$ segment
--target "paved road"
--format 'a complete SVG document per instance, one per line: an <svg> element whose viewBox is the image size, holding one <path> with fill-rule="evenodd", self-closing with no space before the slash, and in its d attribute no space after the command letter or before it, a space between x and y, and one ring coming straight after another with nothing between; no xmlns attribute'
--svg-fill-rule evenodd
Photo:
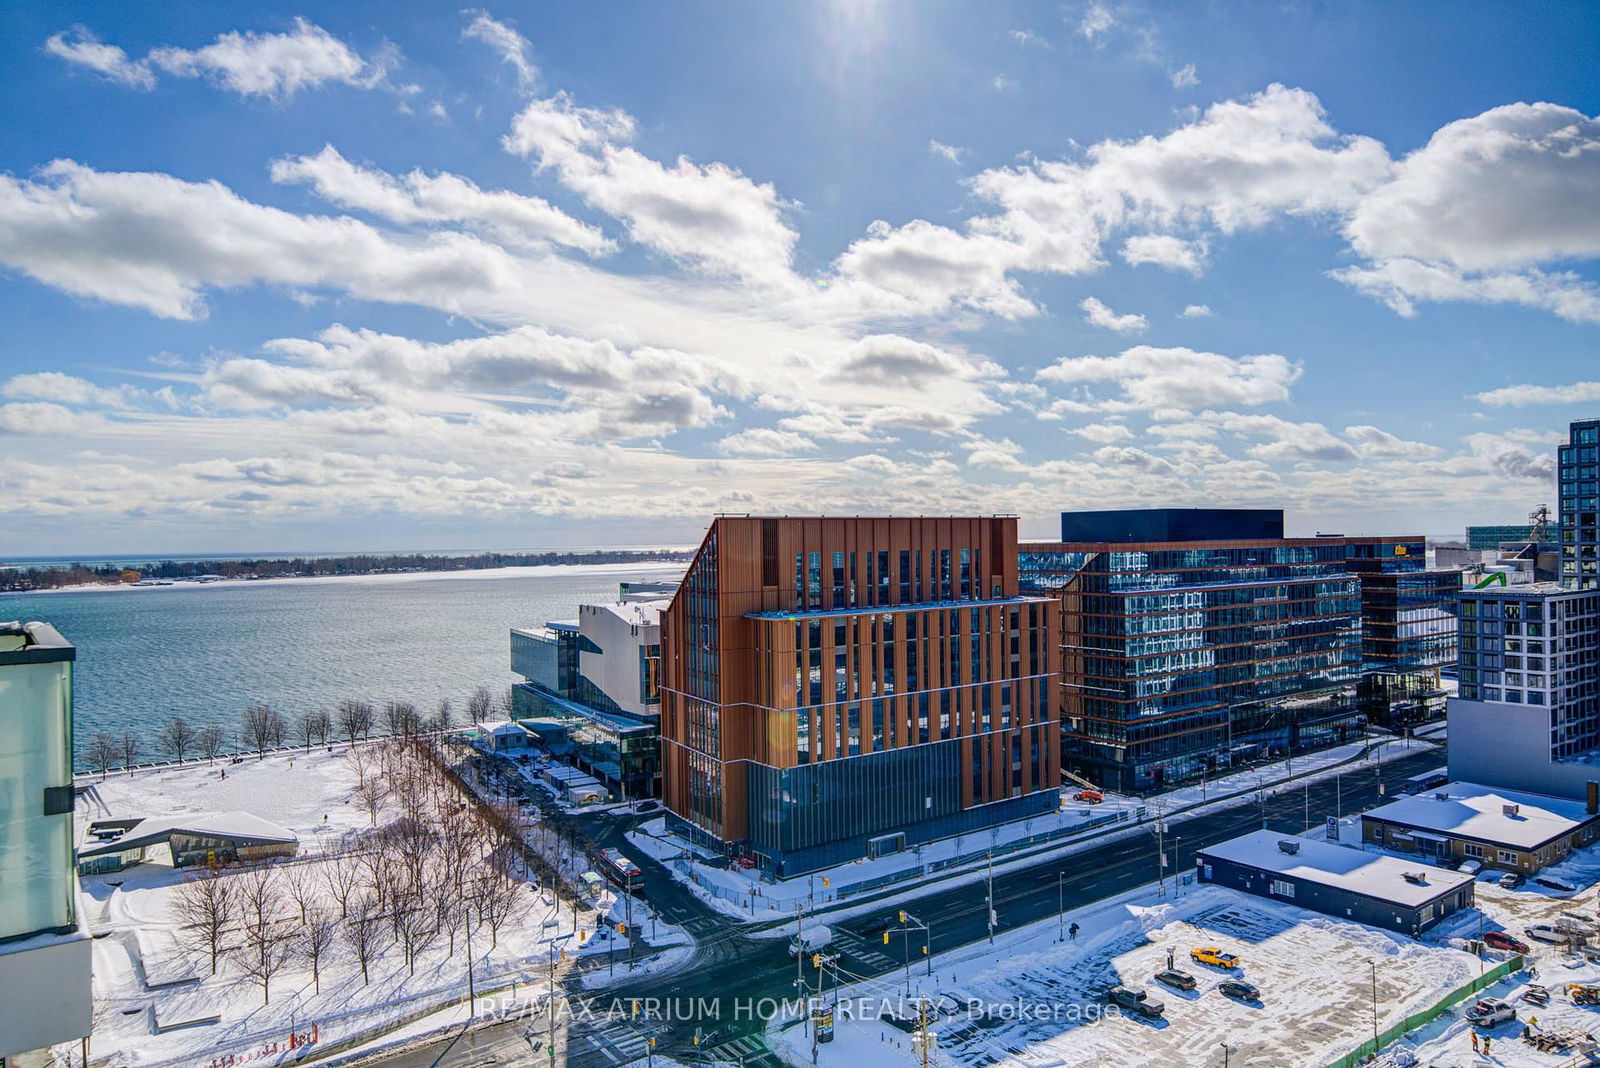
<svg viewBox="0 0 1600 1068"><path fill-rule="evenodd" d="M746 1065L777 1065L758 1043L763 1021L739 1016L740 1007L761 998L793 997L797 969L783 938L755 939L694 899L651 858L633 854L645 872L644 892L668 921L687 925L701 943L693 961L673 973L628 979L619 968L616 982L596 996L593 1008L627 1007L633 999L658 999L661 1019L631 1021L625 1011L619 1017L578 1019L568 1031L563 1060L550 1061L547 1049L534 1056L523 1036L527 1022L497 1026L384 1061L386 1068L483 1068L488 1065L565 1063L573 1068L606 1068L644 1055L647 1037L656 1037L658 1053L692 1054L696 1028L715 1032L701 1043L711 1056ZM994 877L994 904L999 932L1052 917L1058 913L1058 892L1070 910L1151 882L1157 874L1155 838L1143 832L1021 866ZM1311 822L1319 823L1333 812L1337 796L1346 815L1378 802L1378 776L1372 765L1355 765L1336 780L1279 788L1279 793L1259 799L1252 797L1203 815L1170 820L1174 870L1190 870L1195 850L1263 826L1287 832L1305 830L1308 797ZM886 947L878 934L863 938L858 932L875 921L894 920L897 908L906 907L931 927L931 951L935 954L987 938L985 885L981 882L918 894L914 887L867 914L833 924L842 968L871 977L901 969L906 947L897 933ZM1441 764L1441 751L1431 747L1377 766L1389 786ZM622 844L622 821L586 828L603 845ZM912 934L911 957L921 956L922 935ZM542 1019L532 1024L541 1035L548 1022Z"/></svg>

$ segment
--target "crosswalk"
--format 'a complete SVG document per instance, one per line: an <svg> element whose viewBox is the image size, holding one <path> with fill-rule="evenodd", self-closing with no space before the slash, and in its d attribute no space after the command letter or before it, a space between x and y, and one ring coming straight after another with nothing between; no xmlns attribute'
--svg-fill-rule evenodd
<svg viewBox="0 0 1600 1068"><path fill-rule="evenodd" d="M588 1027L569 1036L567 1051L568 1063L576 1068L602 1068L607 1065L627 1064L646 1057L649 1038L628 1021L619 1020Z"/></svg>
<svg viewBox="0 0 1600 1068"><path fill-rule="evenodd" d="M904 961L887 953L880 940L872 941L849 932L840 931L835 935L834 948L853 959L869 966L873 975L902 965ZM920 947L914 947L913 952L920 956Z"/></svg>
<svg viewBox="0 0 1600 1068"><path fill-rule="evenodd" d="M760 1037L753 1035L747 1035L708 1047L705 1051L705 1055L708 1059L735 1065L752 1066L762 1063L767 1063L771 1055Z"/></svg>

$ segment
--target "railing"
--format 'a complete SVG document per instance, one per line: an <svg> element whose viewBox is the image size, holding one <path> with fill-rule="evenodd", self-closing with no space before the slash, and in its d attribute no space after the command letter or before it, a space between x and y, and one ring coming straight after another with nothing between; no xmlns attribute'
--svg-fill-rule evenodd
<svg viewBox="0 0 1600 1068"><path fill-rule="evenodd" d="M1409 1033L1433 1021L1467 998L1514 972L1520 970L1523 964L1522 955L1516 955L1490 969L1478 977L1458 988L1430 1007L1406 1017L1379 1034L1376 1041L1369 1039L1352 1051L1330 1064L1326 1068L1354 1068L1378 1051Z"/></svg>

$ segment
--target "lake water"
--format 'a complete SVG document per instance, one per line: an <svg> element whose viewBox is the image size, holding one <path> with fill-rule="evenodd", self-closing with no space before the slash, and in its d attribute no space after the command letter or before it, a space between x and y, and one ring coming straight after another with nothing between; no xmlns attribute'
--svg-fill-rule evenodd
<svg viewBox="0 0 1600 1068"><path fill-rule="evenodd" d="M218 724L232 736L246 704L269 703L291 721L302 710L333 707L342 698L412 701L430 715L444 696L452 699L460 717L466 697L479 684L489 684L498 694L517 677L509 671L509 627L576 617L579 602L614 599L620 582L678 578L682 566L632 565L508 569L490 572L374 576L345 580L298 579L0 596L0 618L51 622L78 648L75 672L75 734L80 751L93 732L131 728L145 736L143 761L157 758L155 735L163 724L180 714L195 725Z"/></svg>

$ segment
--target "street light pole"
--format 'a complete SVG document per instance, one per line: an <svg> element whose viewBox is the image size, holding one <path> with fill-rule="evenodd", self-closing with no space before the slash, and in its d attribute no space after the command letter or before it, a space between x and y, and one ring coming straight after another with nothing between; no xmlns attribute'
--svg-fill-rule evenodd
<svg viewBox="0 0 1600 1068"><path fill-rule="evenodd" d="M1221 1046L1224 1052L1224 1068L1228 1068L1229 1058L1231 1051L1229 1046L1225 1043L1221 1043Z"/></svg>
<svg viewBox="0 0 1600 1068"><path fill-rule="evenodd" d="M1371 989L1372 997L1372 1011L1374 1054L1378 1051L1379 1043L1376 985L1376 966L1374 961L1369 960L1369 965L1371 969L1372 983Z"/></svg>
<svg viewBox="0 0 1600 1068"><path fill-rule="evenodd" d="M987 854L987 909L988 913L986 918L988 934L988 941L990 945L994 945L995 912L994 908L992 850Z"/></svg>

